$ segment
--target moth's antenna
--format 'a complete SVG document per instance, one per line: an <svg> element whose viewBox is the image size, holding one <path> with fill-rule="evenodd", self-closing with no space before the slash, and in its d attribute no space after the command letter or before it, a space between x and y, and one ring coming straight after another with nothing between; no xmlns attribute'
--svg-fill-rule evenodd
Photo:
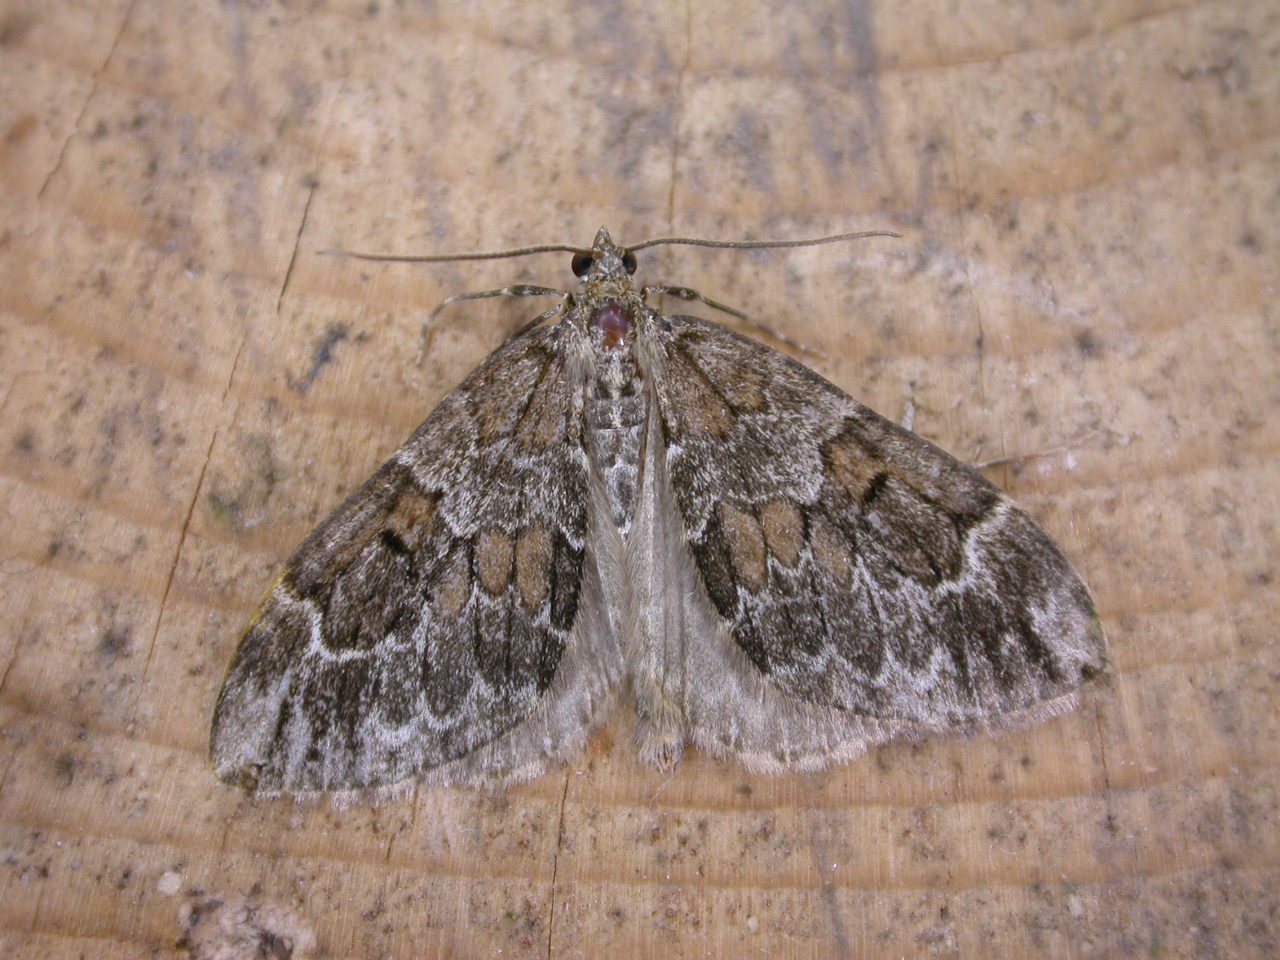
<svg viewBox="0 0 1280 960"><path fill-rule="evenodd" d="M333 249L318 251L323 255L338 256L369 261L388 262L421 263L503 259L550 252L565 252L591 256L592 249L566 244L544 244L498 251L420 255L375 254ZM727 241L677 237L655 238L624 248L631 252L659 245L686 245L716 248L747 249L789 248L811 246L842 241L875 237L901 238L901 234L889 231L864 231L798 240Z"/></svg>
<svg viewBox="0 0 1280 960"><path fill-rule="evenodd" d="M628 247L631 252L658 245L685 245L718 248L742 249L791 248L818 245L835 242L875 237L901 238L901 234L890 231L865 231L840 234L811 239L791 240L729 241L676 237L650 239Z"/></svg>
<svg viewBox="0 0 1280 960"><path fill-rule="evenodd" d="M431 255L415 255L374 254L332 249L317 251L323 255L330 255L372 261L418 263L475 260L487 260L517 257L546 252L565 252L590 255L591 250L571 245L555 244L546 244L498 251L471 253L454 253Z"/></svg>

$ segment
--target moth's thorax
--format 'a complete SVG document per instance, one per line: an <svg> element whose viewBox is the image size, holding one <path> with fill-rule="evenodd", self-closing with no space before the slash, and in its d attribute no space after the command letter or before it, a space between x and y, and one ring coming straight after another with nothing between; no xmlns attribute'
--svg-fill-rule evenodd
<svg viewBox="0 0 1280 960"><path fill-rule="evenodd" d="M599 350L609 353L614 353L627 350L631 343L634 326L630 310L622 303L609 299L593 307L590 317L590 324Z"/></svg>
<svg viewBox="0 0 1280 960"><path fill-rule="evenodd" d="M584 289L573 296L574 310L580 315L582 324L598 355L606 355L630 349L634 341L639 319L644 311L644 304L630 283L630 277L588 277L584 282Z"/></svg>

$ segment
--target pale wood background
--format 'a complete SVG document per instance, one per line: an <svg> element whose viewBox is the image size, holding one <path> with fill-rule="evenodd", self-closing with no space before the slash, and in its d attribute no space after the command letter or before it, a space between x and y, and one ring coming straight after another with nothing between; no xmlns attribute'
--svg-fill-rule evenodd
<svg viewBox="0 0 1280 960"><path fill-rule="evenodd" d="M492 3L173 3L162 0L7 0L0 9L0 956L32 958L210 956L214 921L277 932L299 957L1243 957L1276 955L1280 921L1277 473L1280 338L1273 304L1280 273L1280 9L1275 2L945 3ZM444 295L517 281L567 282L567 257L428 268L358 264L317 255L329 246L414 253L589 239L603 222L622 240L675 232L721 237L796 236L881 226L905 237L787 254L661 250L643 270L740 306L813 347L818 371L893 418L914 404L918 431L973 462L1067 448L989 471L1056 535L1094 589L1110 638L1114 678L1076 714L1002 738L892 746L822 775L765 778L691 754L669 779L638 765L622 708L574 765L500 795L422 788L375 808L249 800L212 779L205 754L209 713L240 629L282 559L531 310L528 304L465 305L442 317L418 365L419 320Z"/></svg>

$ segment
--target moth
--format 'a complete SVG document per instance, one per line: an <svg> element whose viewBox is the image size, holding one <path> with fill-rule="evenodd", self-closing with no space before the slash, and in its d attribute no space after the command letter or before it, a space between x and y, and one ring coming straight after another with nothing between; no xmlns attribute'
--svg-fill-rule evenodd
<svg viewBox="0 0 1280 960"><path fill-rule="evenodd" d="M220 779L260 793L356 790L404 782L496 784L531 777L576 753L620 689L634 700L640 756L669 769L689 743L760 771L821 768L893 738L993 730L1068 710L1081 684L1105 669L1104 637L1089 593L1058 547L1034 521L975 470L867 408L797 361L707 319L659 313L648 301L659 293L726 308L685 287L636 287L636 250L662 243L789 247L802 242L732 244L667 238L624 249L602 227L589 249L555 245L507 253L568 250L580 285L571 291L525 286L462 296L556 295L558 302L484 361L377 472L303 542L267 595L240 642L215 708L211 760Z"/></svg>

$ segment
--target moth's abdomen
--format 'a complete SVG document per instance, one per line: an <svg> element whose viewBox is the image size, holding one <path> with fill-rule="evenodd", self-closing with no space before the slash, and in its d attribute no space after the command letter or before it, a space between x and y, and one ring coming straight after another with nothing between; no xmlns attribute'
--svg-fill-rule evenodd
<svg viewBox="0 0 1280 960"><path fill-rule="evenodd" d="M613 523L625 533L629 528L634 510L646 409L641 377L630 355L616 354L605 357L598 368L587 403L588 449L595 468L604 482Z"/></svg>

